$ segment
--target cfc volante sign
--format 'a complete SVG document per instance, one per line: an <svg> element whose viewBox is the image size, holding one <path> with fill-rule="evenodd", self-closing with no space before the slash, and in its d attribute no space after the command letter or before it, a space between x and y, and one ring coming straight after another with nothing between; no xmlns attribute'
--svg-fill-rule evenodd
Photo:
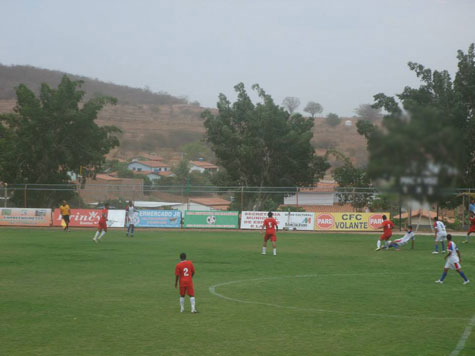
<svg viewBox="0 0 475 356"><path fill-rule="evenodd" d="M390 214L388 213L315 213L315 230L353 231L373 231L381 229L382 220L382 216L386 215L389 220Z"/></svg>

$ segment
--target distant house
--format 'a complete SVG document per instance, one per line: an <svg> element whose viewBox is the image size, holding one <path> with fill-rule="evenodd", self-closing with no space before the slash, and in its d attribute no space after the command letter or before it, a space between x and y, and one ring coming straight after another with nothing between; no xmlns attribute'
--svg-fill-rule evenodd
<svg viewBox="0 0 475 356"><path fill-rule="evenodd" d="M174 208L183 212L187 210L204 211L219 211L228 210L231 203L230 201L220 198L190 198L187 203L182 203Z"/></svg>
<svg viewBox="0 0 475 356"><path fill-rule="evenodd" d="M160 161L155 161L149 160L151 161L132 161L132 162L128 164L128 169L135 172L150 171L156 173L161 172L165 172L170 171L170 167L166 164Z"/></svg>
<svg viewBox="0 0 475 356"><path fill-rule="evenodd" d="M200 171L198 172L202 173L206 171L211 173L213 172L217 172L219 168L215 165L211 163L204 161L189 161L190 171L191 172L196 171Z"/></svg>
<svg viewBox="0 0 475 356"><path fill-rule="evenodd" d="M331 180L323 180L318 182L316 186L308 188L300 188L297 194L291 195L287 197L284 197L284 205L291 205L300 206L304 205L331 206L338 202L335 189L338 185L335 181Z"/></svg>
<svg viewBox="0 0 475 356"><path fill-rule="evenodd" d="M123 198L128 199L143 199L143 179L127 178L119 178L104 174L97 174L95 179L87 178L85 184L78 186L78 191L81 198L87 203Z"/></svg>
<svg viewBox="0 0 475 356"><path fill-rule="evenodd" d="M144 175L145 175L152 181L158 180L162 178L163 177L172 177L176 175L173 172L169 171L162 171L158 172L150 171L134 171L135 174Z"/></svg>

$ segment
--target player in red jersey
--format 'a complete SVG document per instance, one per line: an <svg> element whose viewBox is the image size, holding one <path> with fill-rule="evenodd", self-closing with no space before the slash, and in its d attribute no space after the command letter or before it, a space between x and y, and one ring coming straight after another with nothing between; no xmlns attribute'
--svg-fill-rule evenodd
<svg viewBox="0 0 475 356"><path fill-rule="evenodd" d="M382 234L377 242L377 247L376 251L382 250L381 249L381 242L384 241L385 243L385 247L388 243L388 242L392 235L392 229L394 228L394 224L392 221L388 220L386 214L382 216L383 221L381 227L382 229L383 227L383 234Z"/></svg>
<svg viewBox="0 0 475 356"><path fill-rule="evenodd" d="M268 214L268 218L265 219L262 226L262 229L266 229L264 237L264 241L262 249L262 254L264 255L266 254L267 242L270 238L272 243L273 249L273 254L275 257L276 253L276 230L278 230L278 226L277 221L273 218L273 214L274 213L270 212Z"/></svg>
<svg viewBox="0 0 475 356"><path fill-rule="evenodd" d="M110 204L106 203L104 209L101 210L100 220L99 221L97 230L93 240L96 243L101 240L107 231L107 225L108 215L109 205Z"/></svg>
<svg viewBox="0 0 475 356"><path fill-rule="evenodd" d="M195 273L194 267L191 261L186 261L186 253L180 253L180 262L176 265L175 272L176 279L175 280L175 287L176 289L179 280L180 306L180 312L184 311L185 296L187 293L190 298L191 308L191 313L197 313L195 306L195 302L193 282L193 277Z"/></svg>
<svg viewBox="0 0 475 356"><path fill-rule="evenodd" d="M470 226L466 236L466 241L463 241L463 243L468 243L469 241L470 234L473 232L475 232L475 213L471 213L471 214L469 218L470 222Z"/></svg>

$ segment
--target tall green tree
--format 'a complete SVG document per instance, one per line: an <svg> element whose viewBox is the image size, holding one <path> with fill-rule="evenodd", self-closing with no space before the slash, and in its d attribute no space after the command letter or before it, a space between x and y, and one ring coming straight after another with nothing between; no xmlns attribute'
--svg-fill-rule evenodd
<svg viewBox="0 0 475 356"><path fill-rule="evenodd" d="M64 184L70 181L69 172L79 173L82 165L97 172L105 161L105 155L114 147L120 145L116 134L121 131L113 126L98 126L95 121L100 110L107 104L116 104L116 99L109 97L96 97L86 102L82 102L85 92L80 89L82 81L72 81L65 75L56 90L42 83L38 98L26 85L21 85L16 89L17 103L13 113L0 115L0 144L1 148L0 159L0 179L10 184ZM48 206L65 197L65 192L30 192L28 202L30 206Z"/></svg>
<svg viewBox="0 0 475 356"><path fill-rule="evenodd" d="M236 194L234 201L235 205L245 208L260 208L273 205L265 201L272 201L277 205L282 199L282 195L265 194L265 187L285 187L306 186L318 181L329 167L327 160L323 157L316 156L310 142L313 136L313 120L297 114L292 115L285 109L275 104L270 95L257 85L252 86L262 101L254 105L247 93L243 84L239 83L235 88L237 95L237 99L233 104L221 93L217 104L218 112L215 116L211 111L206 111L202 114L205 119L206 138L216 156L219 165L224 167L226 174L220 175L220 183L234 186L257 187L259 191L255 194L246 194L245 201L241 201L241 194Z"/></svg>
<svg viewBox="0 0 475 356"><path fill-rule="evenodd" d="M454 82L447 71L433 71L419 64L410 62L408 67L423 81L419 88L406 87L396 98L387 96L382 93L375 95L375 108L383 108L387 112L380 127L363 119L357 122L358 132L367 138L369 157L368 173L371 179L381 179L422 200L439 201L444 200L444 191L456 187L473 187L475 180L475 58L473 43L469 48L468 53L458 52L458 69Z"/></svg>

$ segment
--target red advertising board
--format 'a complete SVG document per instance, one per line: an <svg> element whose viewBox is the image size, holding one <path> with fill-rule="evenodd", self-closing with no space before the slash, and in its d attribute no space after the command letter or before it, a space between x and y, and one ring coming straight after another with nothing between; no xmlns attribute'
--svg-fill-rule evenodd
<svg viewBox="0 0 475 356"><path fill-rule="evenodd" d="M71 209L70 222L70 227L97 227L100 217L100 210L90 209ZM53 216L53 226L61 226L61 217L59 209L55 209Z"/></svg>

